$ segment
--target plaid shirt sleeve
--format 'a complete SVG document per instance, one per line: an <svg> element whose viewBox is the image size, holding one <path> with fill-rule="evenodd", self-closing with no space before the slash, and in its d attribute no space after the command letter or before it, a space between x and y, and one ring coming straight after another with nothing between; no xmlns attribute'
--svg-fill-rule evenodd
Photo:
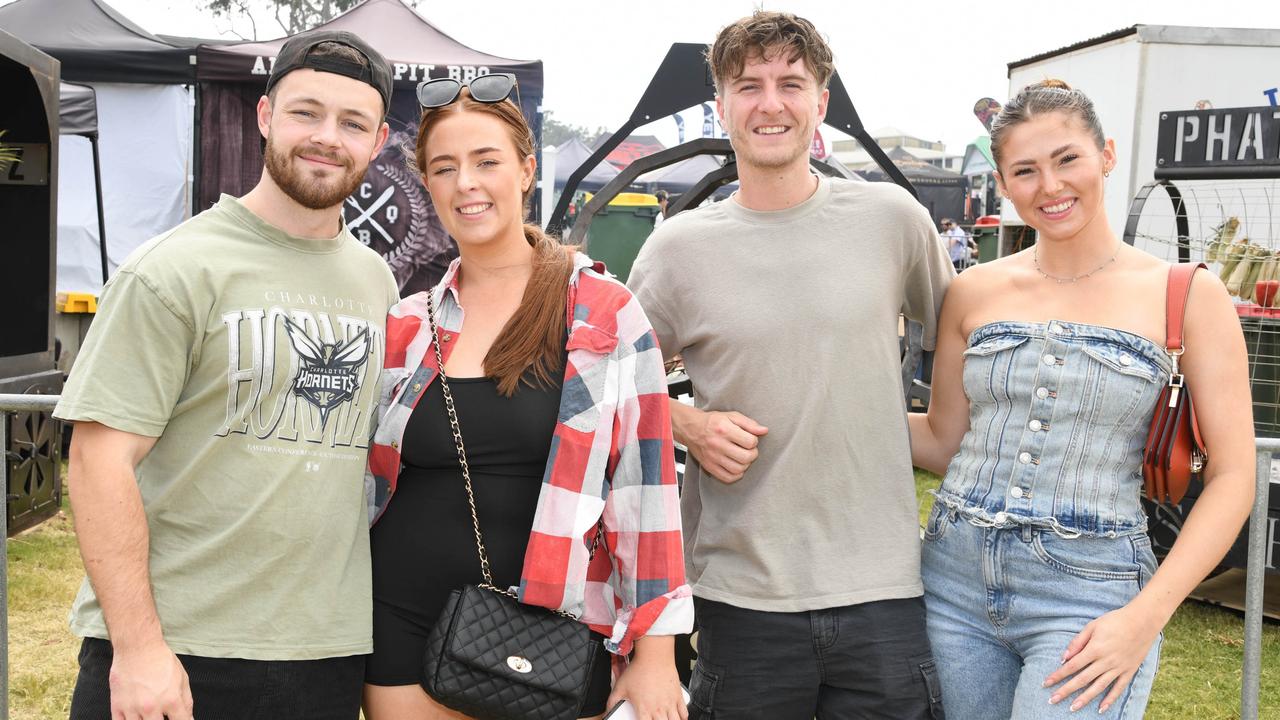
<svg viewBox="0 0 1280 720"><path fill-rule="evenodd" d="M610 488L604 518L611 553L617 565L619 612L610 641L618 653L628 653L635 638L648 634L669 635L690 632L693 612L691 591L685 580L680 507L665 369L655 334L636 299L628 291L626 304L618 313L619 346L616 352L620 368L609 465Z"/></svg>
<svg viewBox="0 0 1280 720"><path fill-rule="evenodd" d="M581 402L562 402L561 424L557 430L529 545L521 588L522 600L579 614L586 623L610 637L606 645L612 652L626 655L637 637L690 632L693 612L691 590L685 582L681 525L665 375L656 338L637 301L623 285L593 271L582 270L575 302L564 394ZM603 543L593 559L589 555L599 518L603 520Z"/></svg>

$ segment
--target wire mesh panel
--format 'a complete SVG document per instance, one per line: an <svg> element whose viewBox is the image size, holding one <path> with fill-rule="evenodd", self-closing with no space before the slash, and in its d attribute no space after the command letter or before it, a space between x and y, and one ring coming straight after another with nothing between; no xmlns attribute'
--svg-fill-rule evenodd
<svg viewBox="0 0 1280 720"><path fill-rule="evenodd" d="M1236 304L1249 354L1249 370L1256 433L1263 437L1280 437L1280 205L1280 180L1249 179L1245 180L1183 181L1145 186L1130 208L1125 240L1157 256L1176 263L1182 256L1191 261L1204 262L1223 282Z"/></svg>
<svg viewBox="0 0 1280 720"><path fill-rule="evenodd" d="M1227 241L1229 245L1249 245L1275 252L1280 244L1280 211L1275 207L1280 198L1280 180L1184 181L1173 186L1174 194L1180 197L1188 233L1186 241L1190 249L1190 259L1217 262L1215 252L1219 247L1214 241ZM1129 224L1134 245L1169 261L1176 261L1179 236L1177 221L1178 210L1170 195L1170 185L1152 184L1150 197L1142 201L1142 192L1130 208Z"/></svg>
<svg viewBox="0 0 1280 720"><path fill-rule="evenodd" d="M1280 438L1280 308L1251 309L1246 306L1239 306L1240 319L1249 356L1249 372L1255 430L1259 437Z"/></svg>

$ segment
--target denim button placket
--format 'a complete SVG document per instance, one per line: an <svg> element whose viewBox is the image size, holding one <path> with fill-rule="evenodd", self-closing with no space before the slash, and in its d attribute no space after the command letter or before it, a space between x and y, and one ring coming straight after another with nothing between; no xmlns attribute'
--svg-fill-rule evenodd
<svg viewBox="0 0 1280 720"><path fill-rule="evenodd" d="M973 404L976 421L968 439L974 446L958 458L943 486L962 503L982 509L990 519L999 511L1012 521L1033 517L1060 517L1065 531L1104 536L1120 527L1127 532L1141 522L1136 475L1130 466L1131 456L1139 458L1146 429L1134 426L1133 433L1109 430L1122 417L1128 428L1136 407L1141 410L1154 403L1169 369L1158 346L1123 330L1054 320L1043 323L1000 322L986 326L971 340L974 347L1000 346L967 360L982 372L968 372L965 383L974 383ZM1138 384L1139 371L1156 365L1165 377ZM1098 466L1082 476L1074 462L1081 460ZM1134 394L1115 392L1121 386ZM1090 484L1082 493L1077 483ZM984 363L975 357L993 358Z"/></svg>
<svg viewBox="0 0 1280 720"><path fill-rule="evenodd" d="M1059 385L1060 376L1066 364L1065 360L1070 350L1065 337L1069 335L1065 326L1053 321L1045 328L1041 358L1042 362L1038 365L1033 386L1045 391L1035 393L1029 408L1029 418L1024 426L1018 457L1019 462L1012 474L1007 491L1006 506L1035 513L1032 509L1033 489L1039 468L1038 458L1042 457L1049 436L1047 419L1051 416L1051 394L1047 387Z"/></svg>

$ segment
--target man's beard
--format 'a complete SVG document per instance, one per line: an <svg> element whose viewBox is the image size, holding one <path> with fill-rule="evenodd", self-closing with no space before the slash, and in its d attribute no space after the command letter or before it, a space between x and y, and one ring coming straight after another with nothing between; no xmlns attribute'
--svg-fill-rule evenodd
<svg viewBox="0 0 1280 720"><path fill-rule="evenodd" d="M338 156L313 149L311 153L345 165L344 175L323 179L298 168L293 162L296 153L278 150L268 136L265 151L265 167L276 185L289 197L304 207L314 210L327 209L338 205L355 191L363 179L367 165L356 167L349 160L345 161Z"/></svg>

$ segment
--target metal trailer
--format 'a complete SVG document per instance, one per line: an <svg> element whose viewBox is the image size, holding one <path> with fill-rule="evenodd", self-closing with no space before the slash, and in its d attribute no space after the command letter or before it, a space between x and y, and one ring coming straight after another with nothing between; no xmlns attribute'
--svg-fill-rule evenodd
<svg viewBox="0 0 1280 720"><path fill-rule="evenodd" d="M2 142L20 149L21 159L0 176L0 216L5 218L8 239L0 269L0 303L8 321L0 335L0 393L58 394L64 378L54 364L54 306L56 261L58 137L59 129L59 61L0 30L0 87L6 88L6 102L0 104L0 128L7 130ZM61 449L60 428L46 413L27 412L1 434L7 468L6 521L10 533L28 527L57 512L61 498L59 463Z"/></svg>

